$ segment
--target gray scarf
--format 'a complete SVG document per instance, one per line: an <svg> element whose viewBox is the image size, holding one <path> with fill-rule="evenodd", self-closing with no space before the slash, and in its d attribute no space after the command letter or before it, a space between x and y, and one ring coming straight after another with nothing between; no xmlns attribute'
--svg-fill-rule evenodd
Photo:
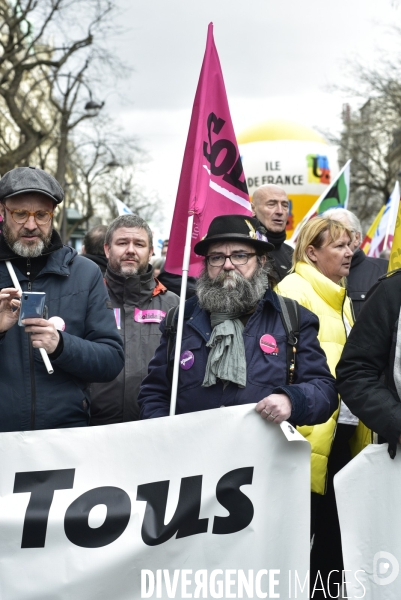
<svg viewBox="0 0 401 600"><path fill-rule="evenodd" d="M239 318L240 314L228 313L217 313L215 312L211 314L211 323L213 330L210 339L206 345L210 348L204 379L202 386L207 387L214 385L218 378L224 382L224 387L231 382L236 384L243 389L246 385L246 363L244 343L242 333L245 328Z"/></svg>

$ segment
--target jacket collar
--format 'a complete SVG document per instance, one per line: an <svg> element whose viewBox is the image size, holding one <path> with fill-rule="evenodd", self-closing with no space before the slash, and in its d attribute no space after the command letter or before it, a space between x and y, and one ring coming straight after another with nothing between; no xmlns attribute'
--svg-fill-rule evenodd
<svg viewBox="0 0 401 600"><path fill-rule="evenodd" d="M110 266L107 267L105 278L106 283L111 293L120 304L133 305L140 305L148 301L155 293L164 293L167 289L156 281L153 274L153 268L150 264L147 270L144 274L131 276L127 278L117 274L110 269Z"/></svg>
<svg viewBox="0 0 401 600"><path fill-rule="evenodd" d="M67 277L70 273L70 266L77 255L77 251L69 246L62 246L60 249L56 250L49 255L46 263L37 277L47 274L52 274ZM9 276L6 267L0 275L0 290L3 286L8 285ZM14 267L19 281L28 281L28 277L24 274L21 273L18 267ZM5 277L5 284L1 283ZM3 258L3 265L6 259L7 258Z"/></svg>
<svg viewBox="0 0 401 600"><path fill-rule="evenodd" d="M346 289L333 282L314 267L304 262L298 262L295 267L295 272L310 283L315 291L324 301L335 309L341 311L346 294Z"/></svg>

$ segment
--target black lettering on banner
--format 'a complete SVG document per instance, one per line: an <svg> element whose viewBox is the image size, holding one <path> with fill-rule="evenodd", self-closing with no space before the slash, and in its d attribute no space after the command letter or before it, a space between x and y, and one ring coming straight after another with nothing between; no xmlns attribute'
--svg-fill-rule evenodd
<svg viewBox="0 0 401 600"><path fill-rule="evenodd" d="M216 488L216 497L219 502L230 514L226 517L215 516L214 520L212 533L221 535L235 533L244 529L251 523L254 515L254 508L251 500L240 490L240 486L252 484L254 467L246 467L233 470L223 476L219 481Z"/></svg>
<svg viewBox="0 0 401 600"><path fill-rule="evenodd" d="M48 517L54 494L54 491L73 488L75 469L64 469L60 470L37 471L16 473L13 493L31 493L25 516L22 537L21 548L43 548L45 545Z"/></svg>
<svg viewBox="0 0 401 600"><path fill-rule="evenodd" d="M223 180L244 193L248 193L246 181L239 181L243 174L242 160L239 155L237 159L237 149L233 142L224 138L216 141L212 144L212 133L219 134L225 124L225 120L218 118L213 112L209 114L207 121L207 127L210 151L209 151L207 142L203 142L203 154L209 162L211 173L216 176L223 176ZM223 151L224 155L222 159L220 156Z"/></svg>
<svg viewBox="0 0 401 600"><path fill-rule="evenodd" d="M240 190L246 194L248 193L247 185L245 180L240 182L240 178L243 174L243 168L241 158L239 155L238 158L233 168L230 173L224 175L223 180L228 183Z"/></svg>
<svg viewBox="0 0 401 600"><path fill-rule="evenodd" d="M225 123L225 120L218 118L213 112L209 114L207 121L208 137L209 138L210 152L208 152L208 147L206 142L203 143L203 154L211 164L211 153L213 145L211 138L211 128L213 124L213 133L219 134L221 130Z"/></svg>
<svg viewBox="0 0 401 600"><path fill-rule="evenodd" d="M75 545L86 548L98 548L110 544L120 537L125 530L129 522L131 513L131 502L127 493L123 490L117 487L106 486L92 489L78 497L68 508L65 515L64 526L65 533L68 539ZM99 504L104 504L107 508L107 513L105 521L100 527L94 528L90 527L88 521L90 511Z"/></svg>
<svg viewBox="0 0 401 600"><path fill-rule="evenodd" d="M208 518L199 519L201 503L202 475L181 478L180 492L176 510L170 522L164 525L169 485L169 480L139 485L137 492L137 501L147 501L144 519L142 524L141 535L144 543L150 546L159 545L167 541L177 533L176 539L207 532Z"/></svg>
<svg viewBox="0 0 401 600"><path fill-rule="evenodd" d="M217 176L221 176L228 172L234 164L236 157L236 149L234 144L230 141L225 139L222 139L215 142L212 147L210 163L211 173ZM224 157L218 165L216 160L219 158L222 151L226 151Z"/></svg>

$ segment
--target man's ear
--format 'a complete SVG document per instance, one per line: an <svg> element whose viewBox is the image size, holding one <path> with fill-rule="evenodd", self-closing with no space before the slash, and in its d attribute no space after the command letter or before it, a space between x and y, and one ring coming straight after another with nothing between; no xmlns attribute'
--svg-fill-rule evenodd
<svg viewBox="0 0 401 600"><path fill-rule="evenodd" d="M4 205L1 201L0 203L0 214L3 219L4 221L5 219L5 210Z"/></svg>
<svg viewBox="0 0 401 600"><path fill-rule="evenodd" d="M109 258L109 248L108 244L104 244L104 248L105 254L107 258L108 260Z"/></svg>
<svg viewBox="0 0 401 600"><path fill-rule="evenodd" d="M255 207L253 202L251 200L251 205L252 215L255 216L256 216Z"/></svg>
<svg viewBox="0 0 401 600"><path fill-rule="evenodd" d="M258 258L260 258L260 263L261 261L262 267L266 262L267 258L266 255L262 255Z"/></svg>
<svg viewBox="0 0 401 600"><path fill-rule="evenodd" d="M317 261L316 250L314 246L310 245L306 248L306 253L308 257L312 262L316 262Z"/></svg>

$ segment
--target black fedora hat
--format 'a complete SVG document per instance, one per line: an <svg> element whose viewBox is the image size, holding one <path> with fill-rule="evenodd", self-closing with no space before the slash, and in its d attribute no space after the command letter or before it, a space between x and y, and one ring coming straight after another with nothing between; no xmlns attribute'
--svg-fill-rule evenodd
<svg viewBox="0 0 401 600"><path fill-rule="evenodd" d="M237 214L235 215L226 215L215 217L210 224L207 234L202 240L195 245L194 249L195 253L202 256L206 256L210 243L235 241L238 242L245 242L253 247L259 252L266 253L274 249L274 245L268 242L265 229L255 217L249 217Z"/></svg>

